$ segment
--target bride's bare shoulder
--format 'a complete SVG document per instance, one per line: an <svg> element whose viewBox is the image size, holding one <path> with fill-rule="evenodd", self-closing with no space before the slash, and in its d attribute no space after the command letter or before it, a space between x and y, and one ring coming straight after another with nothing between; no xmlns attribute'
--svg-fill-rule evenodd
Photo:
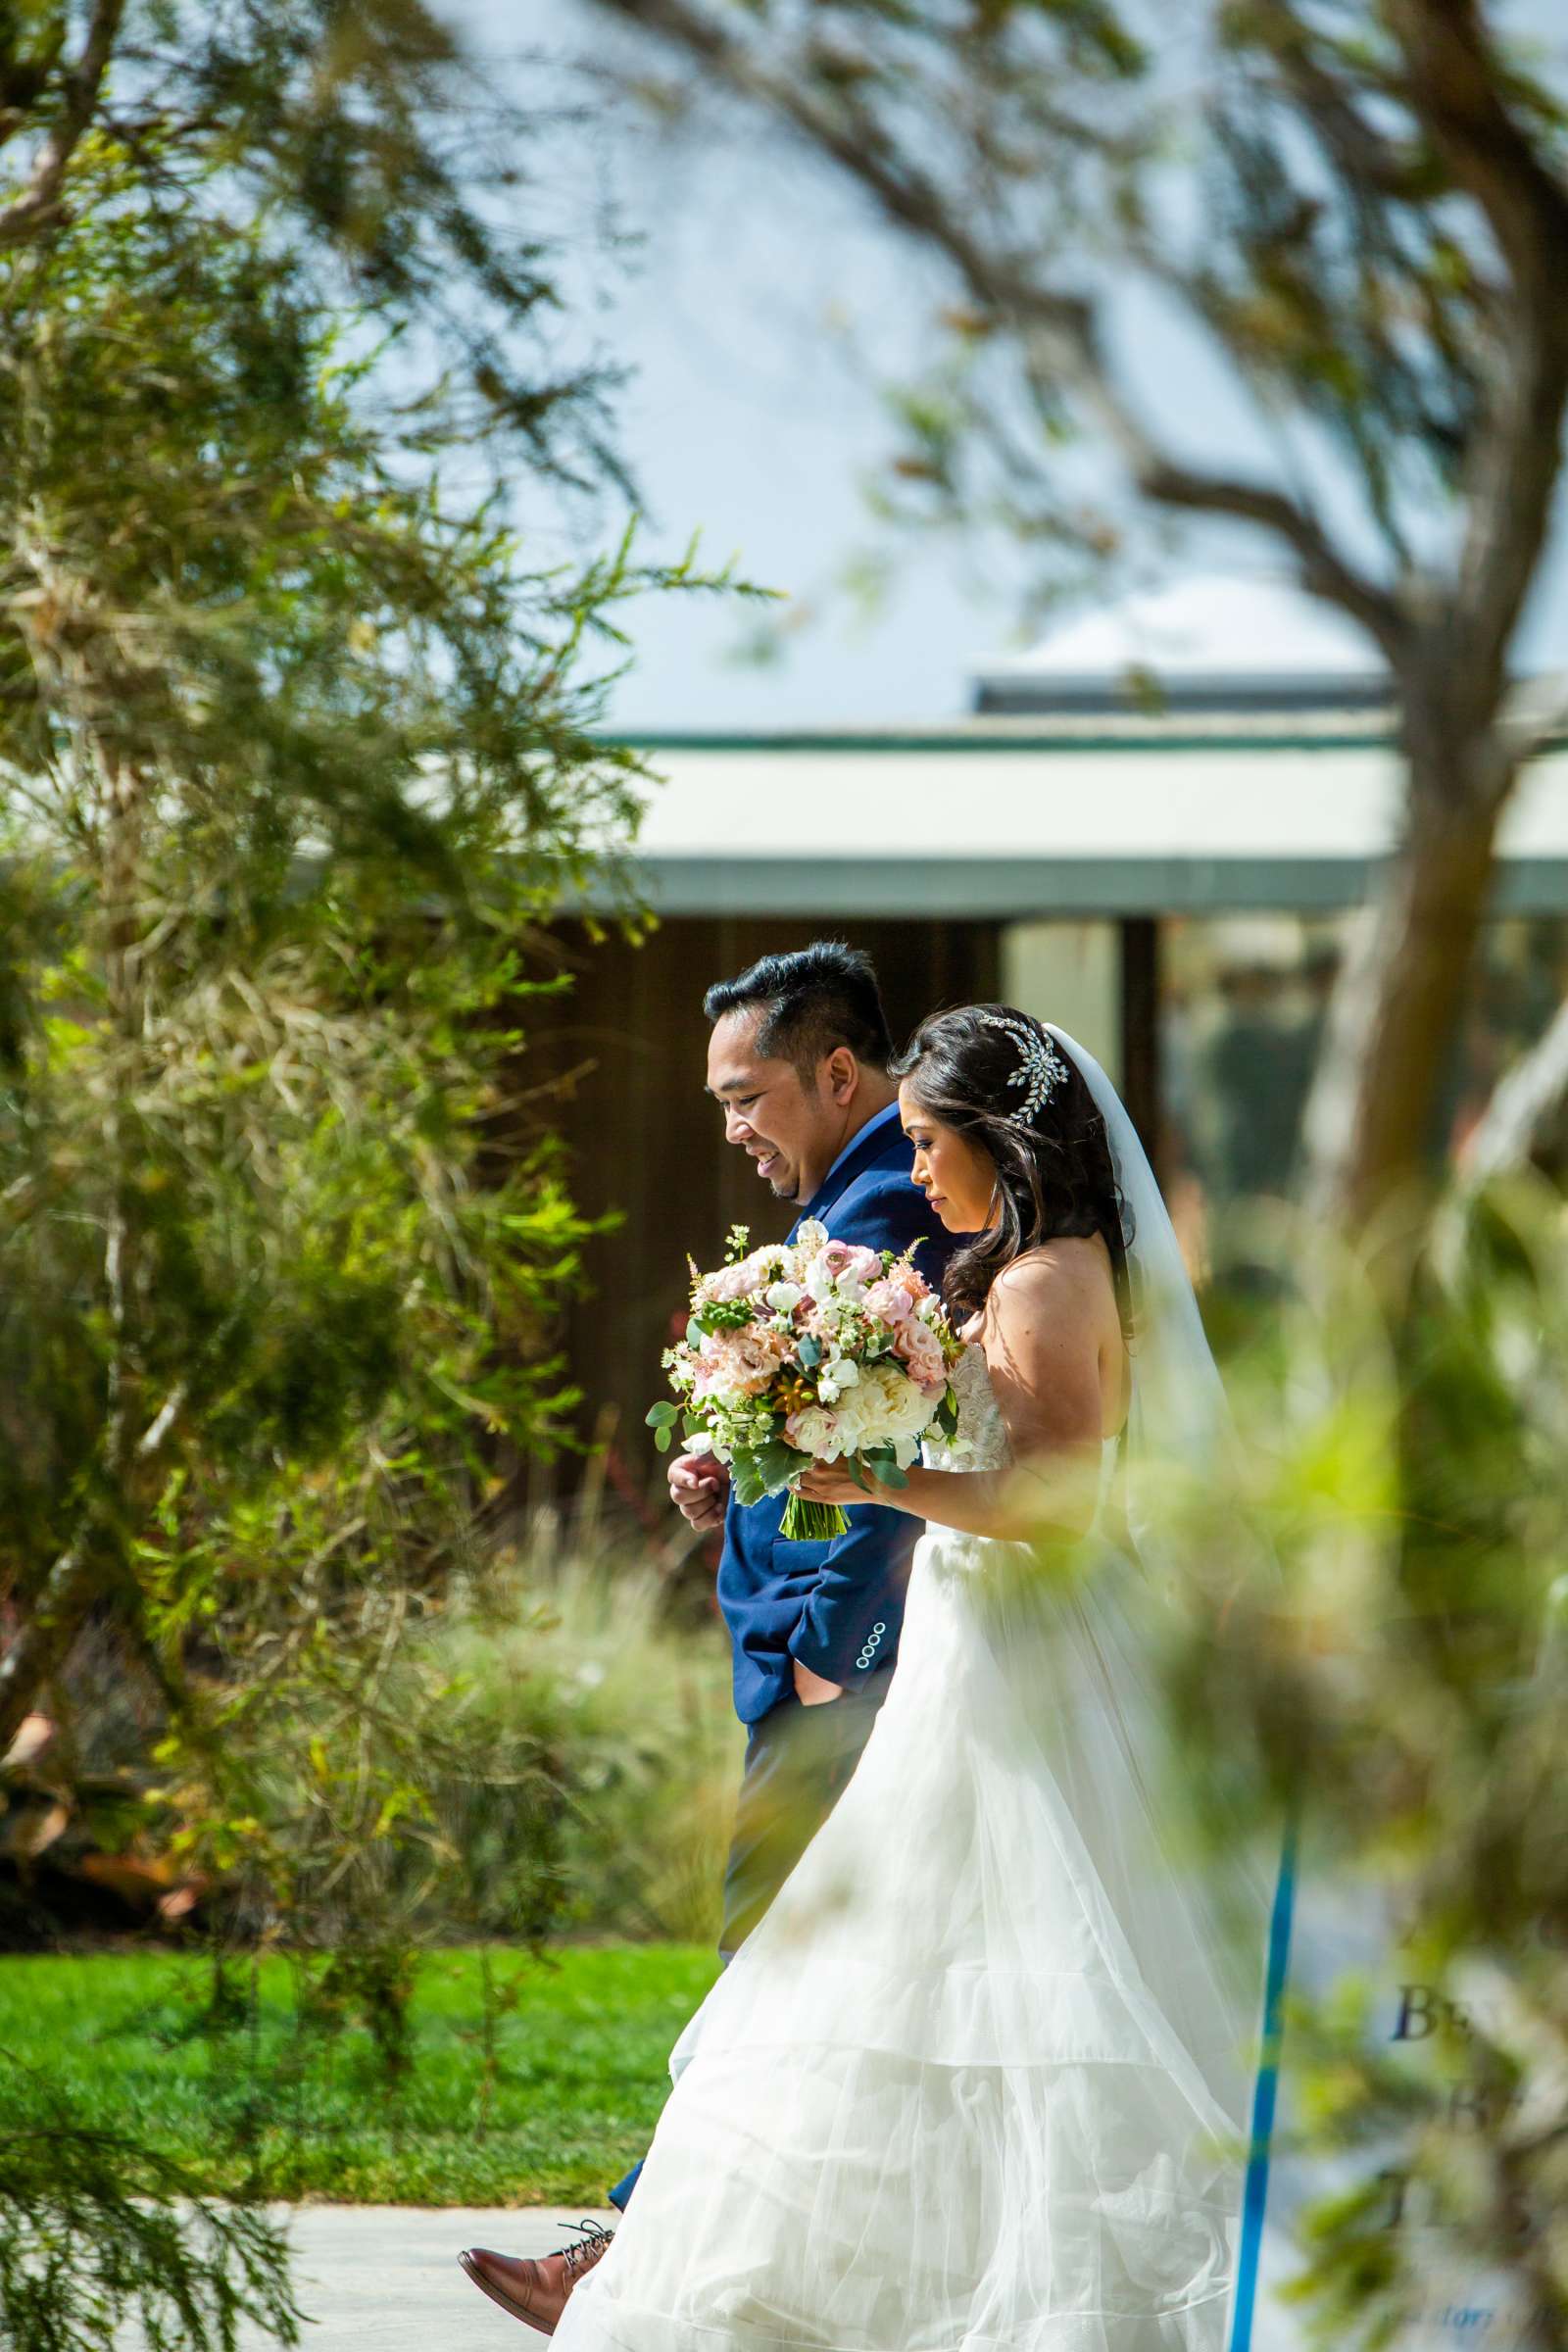
<svg viewBox="0 0 1568 2352"><path fill-rule="evenodd" d="M1038 1302L1048 1298L1061 1300L1075 1293L1099 1298L1112 1281L1111 1262L1105 1244L1099 1235L1082 1236L1058 1236L1011 1259L992 1284L991 1298L1002 1304Z"/></svg>

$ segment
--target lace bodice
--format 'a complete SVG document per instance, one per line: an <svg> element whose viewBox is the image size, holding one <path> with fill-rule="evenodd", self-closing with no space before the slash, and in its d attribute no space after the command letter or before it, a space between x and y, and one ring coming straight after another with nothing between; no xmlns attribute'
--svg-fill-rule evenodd
<svg viewBox="0 0 1568 2352"><path fill-rule="evenodd" d="M1010 1456L1004 1420L992 1387L983 1348L971 1341L954 1367L951 1380L958 1402L958 1426L953 1441L930 1437L922 1445L922 1457L927 1467L946 1470L980 1471L1001 1467Z"/></svg>
<svg viewBox="0 0 1568 2352"><path fill-rule="evenodd" d="M954 1367L951 1380L958 1401L958 1426L952 1442L935 1435L922 1442L922 1461L932 1469L975 1472L999 1468L1011 1459L1009 1443L981 1345L971 1341ZM1102 1445L1100 1498L1102 1505L1112 1481L1119 1443L1113 1437Z"/></svg>

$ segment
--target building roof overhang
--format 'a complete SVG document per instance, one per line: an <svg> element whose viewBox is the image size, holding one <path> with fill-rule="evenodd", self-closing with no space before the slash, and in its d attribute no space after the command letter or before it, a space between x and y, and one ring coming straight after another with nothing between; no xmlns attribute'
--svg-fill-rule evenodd
<svg viewBox="0 0 1568 2352"><path fill-rule="evenodd" d="M748 737L659 736L633 739L659 780L650 790L637 859L651 906L665 915L750 914L981 918L1344 910L1363 899L1396 844L1402 799L1402 766L1389 727L1352 710L1268 718L1228 714L1199 724L1189 712L1125 719L979 719L911 732L857 730ZM1503 825L1496 887L1498 911L1568 913L1568 744L1554 743L1529 764Z"/></svg>

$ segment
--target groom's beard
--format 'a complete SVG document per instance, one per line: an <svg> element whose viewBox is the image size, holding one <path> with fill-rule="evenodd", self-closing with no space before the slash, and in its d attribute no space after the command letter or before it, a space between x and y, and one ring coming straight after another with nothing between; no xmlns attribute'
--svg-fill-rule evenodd
<svg viewBox="0 0 1568 2352"><path fill-rule="evenodd" d="M774 1198L782 1201L795 1202L799 1199L800 1171L783 1166L774 1174L762 1176ZM764 1161L782 1157L775 1148L760 1152L748 1151L748 1155L760 1175Z"/></svg>

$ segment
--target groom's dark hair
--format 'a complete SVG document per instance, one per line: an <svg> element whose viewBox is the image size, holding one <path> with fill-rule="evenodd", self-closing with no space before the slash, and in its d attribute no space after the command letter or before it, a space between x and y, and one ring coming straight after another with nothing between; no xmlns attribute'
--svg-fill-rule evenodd
<svg viewBox="0 0 1568 2352"><path fill-rule="evenodd" d="M760 1013L756 1047L763 1057L789 1060L808 1082L824 1055L845 1045L866 1065L885 1070L892 1056L893 1046L874 967L868 954L840 941L816 941L798 951L762 956L735 979L715 983L706 994L703 1009L711 1024L730 1012L757 1008Z"/></svg>

